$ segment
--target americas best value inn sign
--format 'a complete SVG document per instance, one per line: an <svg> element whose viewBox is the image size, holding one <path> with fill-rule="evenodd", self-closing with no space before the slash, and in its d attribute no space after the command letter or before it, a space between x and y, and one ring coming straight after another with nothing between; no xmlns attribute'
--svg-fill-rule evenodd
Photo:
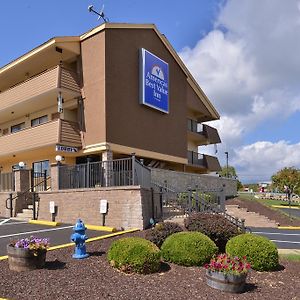
<svg viewBox="0 0 300 300"><path fill-rule="evenodd" d="M140 103L161 111L165 113L169 113L169 68L167 63L161 59L143 48L140 51Z"/></svg>

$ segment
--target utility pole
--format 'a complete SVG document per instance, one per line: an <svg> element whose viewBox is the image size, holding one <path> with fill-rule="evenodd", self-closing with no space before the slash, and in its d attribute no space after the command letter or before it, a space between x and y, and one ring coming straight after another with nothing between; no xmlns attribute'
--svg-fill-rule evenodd
<svg viewBox="0 0 300 300"><path fill-rule="evenodd" d="M226 157L226 177L229 178L229 174L228 163L228 154L230 154L226 151L225 153Z"/></svg>

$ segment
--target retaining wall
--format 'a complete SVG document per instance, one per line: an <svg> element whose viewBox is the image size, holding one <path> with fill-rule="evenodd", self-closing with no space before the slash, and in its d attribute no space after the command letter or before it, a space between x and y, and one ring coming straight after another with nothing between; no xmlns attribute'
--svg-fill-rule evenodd
<svg viewBox="0 0 300 300"><path fill-rule="evenodd" d="M189 185L192 189L197 185L200 189L209 190L218 190L222 189L225 184L225 197L231 197L237 195L237 180L233 179L215 176L189 173L179 172L161 169L152 168L151 171L151 177L154 181L162 183L166 180L169 185L174 187L178 190L182 190L182 191L186 190Z"/></svg>
<svg viewBox="0 0 300 300"><path fill-rule="evenodd" d="M143 229L148 227L150 218L153 217L153 213L157 212L161 214L158 196L153 197L151 189L144 189L138 186L134 187L123 187L86 189L66 190L42 192L39 193L39 198L38 219L47 220L51 220L52 216L49 211L49 202L54 200L57 211L55 215L55 221L70 223L74 223L80 217L86 224L102 225L102 216L100 213L100 199L106 199L108 203L108 211L105 217L105 225L124 229L133 228L138 228Z"/></svg>

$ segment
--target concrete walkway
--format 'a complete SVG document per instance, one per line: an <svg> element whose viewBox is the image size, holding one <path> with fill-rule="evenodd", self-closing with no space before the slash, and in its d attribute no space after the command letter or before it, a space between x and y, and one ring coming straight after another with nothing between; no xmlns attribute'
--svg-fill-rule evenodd
<svg viewBox="0 0 300 300"><path fill-rule="evenodd" d="M277 228L278 224L274 221L264 216L254 212L250 212L245 208L241 208L237 205L226 205L226 212L231 215L237 218L241 219L245 219L245 226L248 227L258 227Z"/></svg>

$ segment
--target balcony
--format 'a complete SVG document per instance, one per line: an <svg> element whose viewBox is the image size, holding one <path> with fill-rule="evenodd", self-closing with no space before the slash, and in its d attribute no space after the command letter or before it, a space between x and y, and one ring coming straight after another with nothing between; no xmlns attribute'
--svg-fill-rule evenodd
<svg viewBox="0 0 300 300"><path fill-rule="evenodd" d="M217 130L214 128L205 124L198 123L198 122L194 120L188 119L188 125L187 123L188 133L188 139L198 145L209 144L214 144L221 143L221 141Z"/></svg>
<svg viewBox="0 0 300 300"><path fill-rule="evenodd" d="M213 172L216 171L220 171L221 167L217 158L217 157L212 156L199 153L191 151L188 151L188 163L190 168L203 169L203 171Z"/></svg>
<svg viewBox="0 0 300 300"><path fill-rule="evenodd" d="M65 101L81 95L80 87L78 82L77 74L60 66L55 67L45 71L0 93L0 116L1 124L11 119L13 114L14 119L25 115L51 106L56 105L58 91L62 92Z"/></svg>
<svg viewBox="0 0 300 300"><path fill-rule="evenodd" d="M7 135L0 137L0 157L2 157L20 152L28 151L44 147L50 146L54 146L53 149L55 150L55 144L61 144L66 146L81 147L81 139L80 132L76 123L64 120L59 119L54 121L48 122L34 127L26 128L18 132Z"/></svg>

